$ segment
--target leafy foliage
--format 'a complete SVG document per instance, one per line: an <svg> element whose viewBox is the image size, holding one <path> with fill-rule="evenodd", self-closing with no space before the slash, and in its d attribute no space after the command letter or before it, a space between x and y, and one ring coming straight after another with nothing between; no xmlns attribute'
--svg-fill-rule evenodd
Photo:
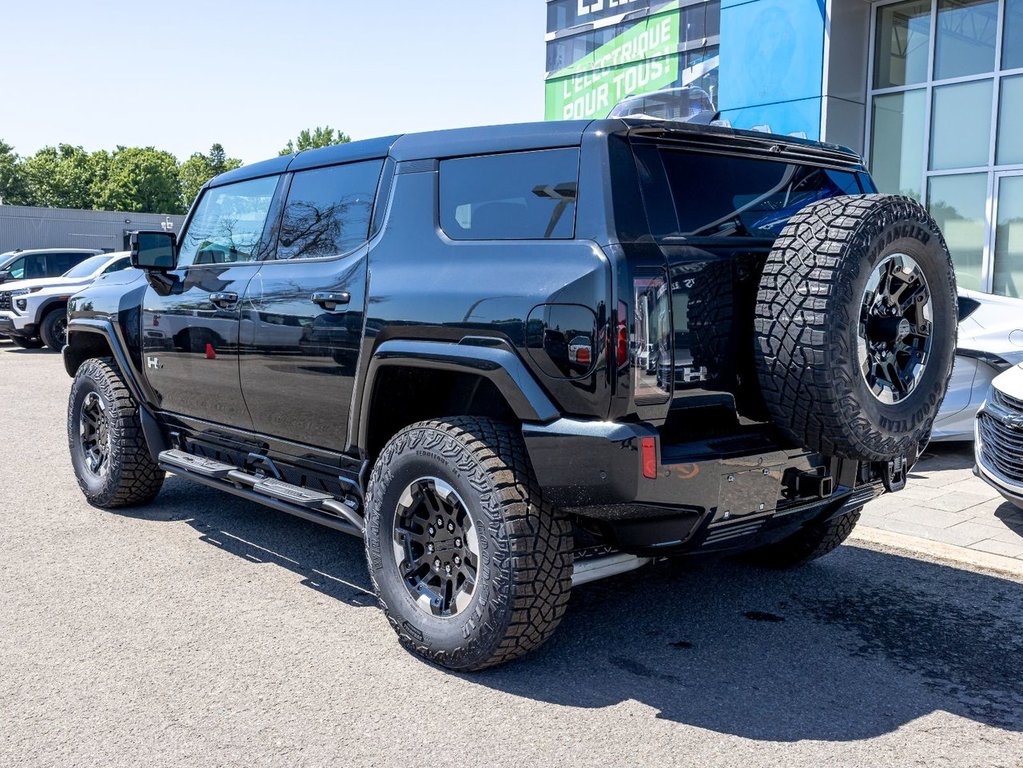
<svg viewBox="0 0 1023 768"><path fill-rule="evenodd" d="M197 152L181 163L170 153L151 147L118 147L112 152L101 150L90 153L82 147L64 143L44 147L30 157L20 157L11 146L0 139L0 200L3 204L85 209L98 209L171 214L185 213L204 184L213 177L242 166L241 160L229 157L221 144L215 142L206 154ZM304 130L281 151L282 155L313 148L350 142L351 138L341 131L325 126Z"/></svg>
<svg viewBox="0 0 1023 768"><path fill-rule="evenodd" d="M290 140L278 154L282 156L305 150L347 143L351 141L350 137L341 131L333 129L329 126L317 127L313 129L303 129L295 140Z"/></svg>
<svg viewBox="0 0 1023 768"><path fill-rule="evenodd" d="M222 144L216 143L211 146L209 154L195 153L179 166L178 175L181 192L182 207L186 209L191 206L203 185L208 181L218 175L241 166L243 162L236 158L228 158Z"/></svg>

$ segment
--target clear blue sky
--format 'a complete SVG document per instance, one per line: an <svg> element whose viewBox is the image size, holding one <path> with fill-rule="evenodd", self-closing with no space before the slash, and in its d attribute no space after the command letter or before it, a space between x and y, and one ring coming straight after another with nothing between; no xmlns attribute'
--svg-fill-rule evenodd
<svg viewBox="0 0 1023 768"><path fill-rule="evenodd" d="M302 128L328 124L357 138L448 127L543 119L545 9L543 0L257 0L241 1L7 0L0 15L0 136L23 156L62 141L90 149L113 149L117 144L163 148L183 159L220 141L230 155L251 162L273 155Z"/></svg>

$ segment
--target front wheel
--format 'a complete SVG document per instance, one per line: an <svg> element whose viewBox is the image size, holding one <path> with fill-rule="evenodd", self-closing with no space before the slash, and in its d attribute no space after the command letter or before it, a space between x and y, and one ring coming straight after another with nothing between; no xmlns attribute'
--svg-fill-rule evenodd
<svg viewBox="0 0 1023 768"><path fill-rule="evenodd" d="M509 661L539 646L554 632L568 604L572 570L572 538L568 517L543 501L519 436L513 430L485 419L458 418L417 423L401 431L386 444L373 469L367 497L366 549L371 577L382 607L404 647L429 660L454 670L472 671Z"/></svg>
<svg viewBox="0 0 1023 768"><path fill-rule="evenodd" d="M80 487L89 502L101 508L113 508L143 504L153 499L161 488L165 474L151 457L143 433L137 405L110 360L90 358L78 370L70 393L67 426L71 460Z"/></svg>
<svg viewBox="0 0 1023 768"><path fill-rule="evenodd" d="M66 342L67 328L67 309L62 307L48 312L41 321L39 328L40 335L46 346L55 351L61 352Z"/></svg>

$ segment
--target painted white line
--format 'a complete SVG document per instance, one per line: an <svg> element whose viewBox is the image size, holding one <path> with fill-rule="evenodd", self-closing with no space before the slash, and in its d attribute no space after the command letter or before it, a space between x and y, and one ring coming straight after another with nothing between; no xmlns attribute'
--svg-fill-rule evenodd
<svg viewBox="0 0 1023 768"><path fill-rule="evenodd" d="M922 557L944 563L963 566L1023 581L1023 560L985 552L880 529L863 526L858 526L851 533L846 543L871 548L879 547Z"/></svg>

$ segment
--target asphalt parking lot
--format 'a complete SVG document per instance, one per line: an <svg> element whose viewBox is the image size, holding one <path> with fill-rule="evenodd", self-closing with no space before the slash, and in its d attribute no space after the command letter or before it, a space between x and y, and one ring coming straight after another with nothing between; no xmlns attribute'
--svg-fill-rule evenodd
<svg viewBox="0 0 1023 768"><path fill-rule="evenodd" d="M763 766L964 765L1023 766L1023 583L848 544L823 561L790 573L765 572L732 562L667 564L577 589L561 629L547 646L518 663L476 675L448 674L405 653L373 603L359 541L172 477L150 507L113 513L89 507L79 494L67 456L64 419L69 383L57 354L23 351L0 341L0 765L532 765L724 765Z"/></svg>

